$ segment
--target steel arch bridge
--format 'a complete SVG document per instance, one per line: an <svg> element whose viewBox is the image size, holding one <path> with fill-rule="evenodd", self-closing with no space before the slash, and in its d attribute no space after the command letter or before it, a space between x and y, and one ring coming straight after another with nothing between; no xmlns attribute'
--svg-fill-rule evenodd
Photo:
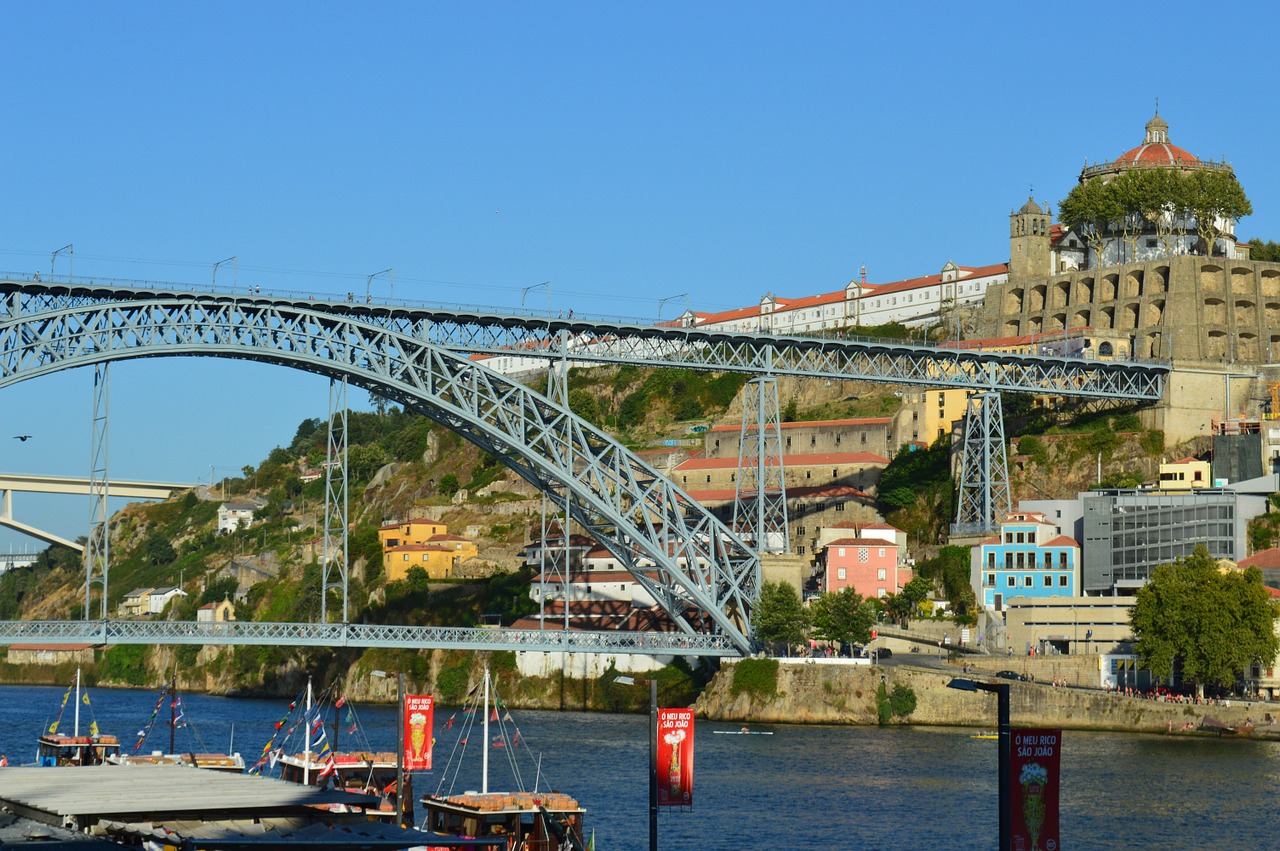
<svg viewBox="0 0 1280 851"><path fill-rule="evenodd" d="M487 450L567 509L570 517L601 542L672 617L688 637L711 633L728 639L721 643L741 654L752 649L745 629L759 585L759 557L731 530L673 484L609 436L528 388L437 345L320 308L226 298L156 297L108 301L56 298L32 304L11 292L0 315L0 388L61 370L131 358L159 356L214 356L257 360L347 380L431 418ZM640 568L642 558L656 565L657 581Z"/></svg>
<svg viewBox="0 0 1280 851"><path fill-rule="evenodd" d="M181 285L0 279L0 387L59 370L131 358L158 356L211 356L258 360L345 379L425 415L485 448L569 511L570 515L607 547L684 630L678 638L652 637L648 643L601 634L517 636L525 649L707 654L743 653L752 647L745 629L760 581L758 558L740 538L616 441L570 414L565 408L460 355L466 353L694 369L1147 401L1159 400L1169 368L1166 363L1124 363L946 350L887 341L715 332L580 317L576 320L488 310L318 300L309 294L207 292ZM192 643L308 643L362 646L510 646L485 629L466 637L457 630L362 629L333 624L246 624L210 631L207 625L151 625L144 631L128 622L0 623L0 643L18 641ZM643 558L657 565L657 582L637 567Z"/></svg>

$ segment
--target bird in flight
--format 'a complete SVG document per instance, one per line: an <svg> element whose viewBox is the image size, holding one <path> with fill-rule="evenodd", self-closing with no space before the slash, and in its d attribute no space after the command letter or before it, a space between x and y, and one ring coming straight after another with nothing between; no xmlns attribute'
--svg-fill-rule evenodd
<svg viewBox="0 0 1280 851"><path fill-rule="evenodd" d="M13 438L24 442L32 438L32 435L17 435Z"/></svg>

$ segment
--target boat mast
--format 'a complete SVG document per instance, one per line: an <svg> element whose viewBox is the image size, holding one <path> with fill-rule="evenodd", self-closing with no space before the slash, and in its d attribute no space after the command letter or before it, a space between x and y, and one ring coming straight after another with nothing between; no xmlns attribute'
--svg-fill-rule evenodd
<svg viewBox="0 0 1280 851"><path fill-rule="evenodd" d="M79 737L79 718L80 714L79 709L81 694L80 690L81 684L81 672L79 667L77 669L75 684L75 701L74 724L74 736Z"/></svg>
<svg viewBox="0 0 1280 851"><path fill-rule="evenodd" d="M176 744L175 740L176 732L176 706L177 700L176 679L176 675L171 683L170 695L170 718L169 722L170 730L170 745L168 754L176 754Z"/></svg>
<svg viewBox="0 0 1280 851"><path fill-rule="evenodd" d="M488 754L489 748L489 671L486 660L484 668L484 712L482 750L483 754L482 767L482 794L488 794L489 758Z"/></svg>
<svg viewBox="0 0 1280 851"><path fill-rule="evenodd" d="M304 748L303 781L304 785L309 785L309 775L311 751L310 746L310 731L312 703L312 679L308 677L306 696L306 708L304 716Z"/></svg>

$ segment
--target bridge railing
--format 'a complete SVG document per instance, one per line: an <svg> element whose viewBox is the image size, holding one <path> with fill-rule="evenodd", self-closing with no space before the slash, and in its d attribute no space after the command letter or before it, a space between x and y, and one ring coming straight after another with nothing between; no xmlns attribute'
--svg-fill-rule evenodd
<svg viewBox="0 0 1280 851"><path fill-rule="evenodd" d="M740 656L740 651L728 637L713 634L653 633L602 631L527 630L489 628L351 624L121 620L89 621L45 621L0 621L0 644L40 643L57 645L98 644L102 645L143 644L312 646L374 648L495 650L627 654L666 656Z"/></svg>

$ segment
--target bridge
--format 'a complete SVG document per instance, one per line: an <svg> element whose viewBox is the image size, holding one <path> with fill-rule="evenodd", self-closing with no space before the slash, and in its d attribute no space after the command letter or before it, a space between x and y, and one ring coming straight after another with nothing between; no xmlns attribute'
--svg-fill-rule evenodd
<svg viewBox="0 0 1280 851"><path fill-rule="evenodd" d="M540 490L617 558L681 629L661 651L638 636L622 639L612 633L516 633L521 649L593 652L670 653L749 653L749 616L760 585L759 556L741 537L622 445L554 401L473 360L472 354L537 356L562 361L630 364L744 373L1044 393L1061 396L1154 401L1162 394L1168 364L1105 362L953 350L873 340L724 333L586 317L566 318L509 312L333 300L295 293L232 293L120 281L35 281L12 277L0 281L0 388L68 368L153 356L204 356L248 359L313 372L362 387L448 427L493 455ZM199 624L105 621L0 623L0 643L309 643L366 646L513 648L492 630L460 631L328 624Z"/></svg>
<svg viewBox="0 0 1280 851"><path fill-rule="evenodd" d="M84 546L17 520L13 513L12 496L14 492L73 495L89 495L93 493L91 480L87 478L57 476L10 474L0 473L0 525L10 528L51 544L56 544L83 552ZM175 491L195 487L189 484L162 483L121 480L111 480L109 484L111 495L131 499L165 499Z"/></svg>

